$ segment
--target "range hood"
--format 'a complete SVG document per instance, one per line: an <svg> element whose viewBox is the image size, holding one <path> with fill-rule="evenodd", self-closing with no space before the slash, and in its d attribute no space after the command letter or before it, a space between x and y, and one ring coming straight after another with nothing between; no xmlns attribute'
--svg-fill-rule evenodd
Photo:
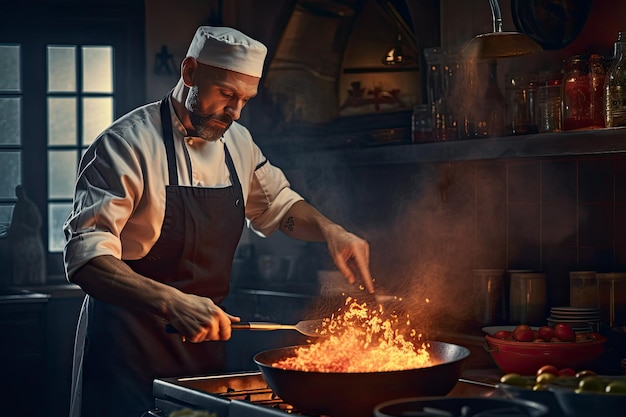
<svg viewBox="0 0 626 417"><path fill-rule="evenodd" d="M326 135L329 131L381 128L406 124L409 128L410 113L416 101L421 101L420 49L413 26L413 13L404 0L296 0L268 64L262 83L263 110L264 114L261 130L262 136L295 135ZM357 88L363 91L363 100L348 100ZM438 39L438 21L432 28Z"/></svg>

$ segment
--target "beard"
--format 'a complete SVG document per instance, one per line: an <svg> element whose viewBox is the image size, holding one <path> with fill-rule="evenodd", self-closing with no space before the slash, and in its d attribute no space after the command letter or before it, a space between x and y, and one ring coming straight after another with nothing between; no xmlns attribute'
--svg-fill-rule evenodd
<svg viewBox="0 0 626 417"><path fill-rule="evenodd" d="M233 122L232 116L225 114L218 116L204 114L198 111L198 86L194 86L190 88L186 101L186 107L188 111L191 124L194 128L196 135L207 141L216 141L220 139Z"/></svg>

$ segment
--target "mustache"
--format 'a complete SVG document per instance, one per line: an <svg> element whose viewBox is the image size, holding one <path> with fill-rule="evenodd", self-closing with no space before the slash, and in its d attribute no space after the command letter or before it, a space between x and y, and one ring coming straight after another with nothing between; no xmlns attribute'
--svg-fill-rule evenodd
<svg viewBox="0 0 626 417"><path fill-rule="evenodd" d="M232 124L234 120L233 119L229 114L226 113L220 116L209 120L214 120L224 124L227 128L228 127Z"/></svg>
<svg viewBox="0 0 626 417"><path fill-rule="evenodd" d="M224 126L225 130L234 122L233 118L229 114L225 113L219 116L207 115L191 112L189 115L193 125L199 128L202 126L209 126L212 122L217 123Z"/></svg>

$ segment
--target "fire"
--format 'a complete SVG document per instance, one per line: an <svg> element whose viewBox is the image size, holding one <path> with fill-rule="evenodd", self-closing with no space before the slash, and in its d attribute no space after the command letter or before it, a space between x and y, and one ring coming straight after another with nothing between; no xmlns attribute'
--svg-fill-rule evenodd
<svg viewBox="0 0 626 417"><path fill-rule="evenodd" d="M272 366L284 369L315 372L338 372L345 373L394 371L427 367L434 364L427 349L430 345L423 343L418 347L400 332L400 319L396 315L385 319L382 305L376 310L370 309L366 303L359 303L348 296L345 305L349 307L342 313L325 319L322 328L317 330L321 337L319 342L295 348L295 355L273 363ZM409 335L413 338L421 339L421 335L411 328ZM410 320L406 318L406 327L410 327Z"/></svg>

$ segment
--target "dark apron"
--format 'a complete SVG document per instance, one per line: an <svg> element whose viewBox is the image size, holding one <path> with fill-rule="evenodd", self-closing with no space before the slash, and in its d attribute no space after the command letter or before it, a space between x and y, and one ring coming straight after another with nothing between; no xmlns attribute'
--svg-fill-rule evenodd
<svg viewBox="0 0 626 417"><path fill-rule="evenodd" d="M87 297L87 328L83 360L82 416L87 417L107 416L112 417L139 417L154 406L152 383L155 378L164 377L200 375L225 371L225 342L183 343L178 335L165 334L163 318L115 306ZM125 262L136 272L150 278L176 287L185 292L208 297L218 304L222 302L228 293L232 261L244 224L244 209L242 189L229 152L225 146L225 157L232 184L225 188L198 188L178 185L176 159L168 98L162 100L160 108L168 163L169 184L166 188L166 209L160 237L148 254L140 260ZM186 153L187 164L191 166L189 157Z"/></svg>

